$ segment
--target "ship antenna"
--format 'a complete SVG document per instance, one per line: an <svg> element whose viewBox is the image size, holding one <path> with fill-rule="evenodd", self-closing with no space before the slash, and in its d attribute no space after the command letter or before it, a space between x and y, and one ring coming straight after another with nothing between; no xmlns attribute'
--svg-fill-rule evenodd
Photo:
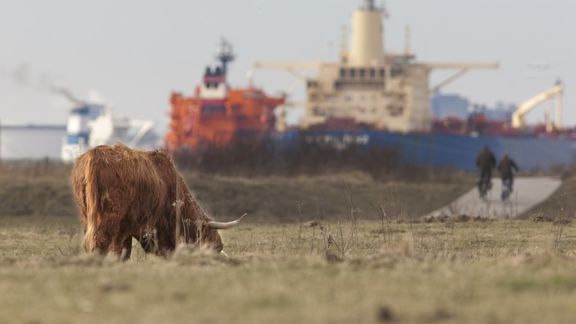
<svg viewBox="0 0 576 324"><path fill-rule="evenodd" d="M363 0L364 4L363 8L367 10L373 10L375 9L375 5L374 0Z"/></svg>
<svg viewBox="0 0 576 324"><path fill-rule="evenodd" d="M411 27L410 25L406 25L405 28L405 56L410 56L412 53L411 40L412 38Z"/></svg>
<svg viewBox="0 0 576 324"><path fill-rule="evenodd" d="M223 73L226 74L228 65L230 62L234 61L235 57L232 44L226 40L227 39L222 38L219 47L218 52L216 58L221 62L222 66Z"/></svg>
<svg viewBox="0 0 576 324"><path fill-rule="evenodd" d="M348 27L344 25L342 28L341 55L341 59L343 63L347 63L348 62L349 52L349 42L348 44L349 38L349 34Z"/></svg>

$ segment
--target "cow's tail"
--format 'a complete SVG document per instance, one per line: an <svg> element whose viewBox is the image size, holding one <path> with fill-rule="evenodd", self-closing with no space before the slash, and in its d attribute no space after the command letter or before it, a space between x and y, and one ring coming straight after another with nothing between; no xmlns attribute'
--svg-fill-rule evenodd
<svg viewBox="0 0 576 324"><path fill-rule="evenodd" d="M95 231L98 213L99 200L98 199L98 184L97 175L95 171L93 158L90 154L87 159L84 171L85 173L84 177L85 181L86 219L86 228L84 240L84 248L86 252L93 252L96 247Z"/></svg>

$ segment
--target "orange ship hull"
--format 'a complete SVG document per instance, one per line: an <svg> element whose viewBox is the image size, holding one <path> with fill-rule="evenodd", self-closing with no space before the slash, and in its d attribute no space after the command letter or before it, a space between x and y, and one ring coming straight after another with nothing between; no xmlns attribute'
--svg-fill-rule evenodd
<svg viewBox="0 0 576 324"><path fill-rule="evenodd" d="M191 97L186 97L178 93L172 94L171 98L170 129L165 139L166 146L172 152L182 149L196 150L208 147L223 147L237 141L246 140L259 140L273 132L275 124L274 109L285 102L285 97L268 97L261 90L253 88L228 90L226 98L222 100L211 100L203 99L198 95Z"/></svg>
<svg viewBox="0 0 576 324"><path fill-rule="evenodd" d="M196 87L195 93L191 96L185 96L179 93L173 93L171 97L170 128L165 138L166 148L172 152L180 150L190 150L195 151L211 147L224 147L238 141L257 141L269 135L275 128L275 109L286 101L284 97L269 97L262 90L253 87L233 89L228 86L226 79L227 65L234 60L234 54L231 45L223 40L220 51L217 57L221 64L213 68L208 67L203 77L201 84Z"/></svg>

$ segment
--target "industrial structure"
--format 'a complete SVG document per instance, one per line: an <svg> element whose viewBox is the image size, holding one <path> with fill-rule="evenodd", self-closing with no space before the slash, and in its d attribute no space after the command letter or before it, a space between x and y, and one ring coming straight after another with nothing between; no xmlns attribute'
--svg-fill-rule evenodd
<svg viewBox="0 0 576 324"><path fill-rule="evenodd" d="M547 168L576 163L576 130L562 127L562 94L565 88L561 83L518 106L511 105L505 114L490 114L483 109L466 110L460 115L434 116L431 107L432 94L439 94L442 88L474 69L495 69L499 66L496 62L476 63L437 63L419 62L411 51L410 31L407 27L405 49L401 54L385 50L384 27L385 10L375 5L374 0L365 0L353 14L351 38L343 43L339 62L256 62L255 68L285 70L305 80L307 97L304 113L295 127L287 125L283 111L296 104L283 97L270 97L251 84L246 88L231 88L226 81L227 66L234 58L230 45L224 42L218 57L220 65L214 69L207 69L202 82L191 97L174 92L171 97L170 129L165 138L165 145L171 151L190 150L197 155L207 146L224 147L234 142L247 140L257 143L264 138L277 147L276 154L281 154L283 149L311 145L330 146L338 150L351 146L393 149L404 162L419 165L451 167L467 170L475 170L474 159L483 146L489 146L498 157L506 153L514 157L522 169ZM556 99L556 108L549 108L546 125L527 125L525 121L526 114L550 99ZM436 70L453 70L449 77L435 85L430 85L430 74ZM314 77L306 77L300 71L316 71ZM457 104L460 108L468 103L467 99Z"/></svg>

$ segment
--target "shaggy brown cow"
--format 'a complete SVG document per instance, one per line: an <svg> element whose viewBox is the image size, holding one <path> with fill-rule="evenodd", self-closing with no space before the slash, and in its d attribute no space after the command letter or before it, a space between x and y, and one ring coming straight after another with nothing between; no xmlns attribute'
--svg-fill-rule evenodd
<svg viewBox="0 0 576 324"><path fill-rule="evenodd" d="M164 255L174 250L178 242L208 245L221 253L223 246L221 238L217 230L236 226L241 219L229 223L214 222L201 208L177 171L171 158L163 151L143 151L133 150L123 145L113 146L99 146L90 150L78 158L72 171L71 178L75 201L79 207L85 234L84 247L87 252L98 251L103 254L111 251L125 259L130 257L132 237L138 239L145 251Z"/></svg>

